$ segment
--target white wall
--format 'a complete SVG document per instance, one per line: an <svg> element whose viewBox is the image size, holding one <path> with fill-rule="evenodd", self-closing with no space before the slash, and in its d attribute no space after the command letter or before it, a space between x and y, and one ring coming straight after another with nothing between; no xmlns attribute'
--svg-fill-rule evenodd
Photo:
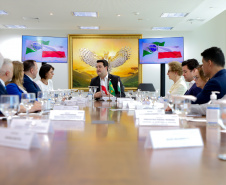
<svg viewBox="0 0 226 185"><path fill-rule="evenodd" d="M21 60L22 40L22 35L49 36L66 37L70 34L143 34L143 38L158 37L170 37L172 36L177 37L181 36L184 37L184 44L185 48L184 53L186 58L184 59L195 58L201 63L201 58L200 53L207 48L214 46L220 47L226 55L226 26L225 22L226 18L226 11L225 11L207 23L193 31L181 32L172 32L174 31L160 32L146 31L141 33L134 31L129 32L127 31L79 31L51 30L0 30L0 51L4 57L9 58L13 60ZM143 83L153 83L156 89L160 89L160 66L156 64L155 65L151 64L150 65L146 64L147 65L143 65ZM68 64L53 64L55 71L55 75L53 79L54 84L54 88L60 88L64 89L68 88ZM169 80L166 74L166 91L168 91L173 82ZM168 69L168 65L166 65L166 72Z"/></svg>

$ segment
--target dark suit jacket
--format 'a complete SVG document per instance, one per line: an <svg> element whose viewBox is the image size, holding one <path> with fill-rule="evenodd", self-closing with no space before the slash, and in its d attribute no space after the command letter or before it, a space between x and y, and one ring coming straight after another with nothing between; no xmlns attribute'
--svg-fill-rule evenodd
<svg viewBox="0 0 226 185"><path fill-rule="evenodd" d="M111 79L112 84L115 91L116 97L120 97L120 92L119 92L117 87L118 83L118 79L120 81L121 95L121 97L125 97L124 88L124 87L121 81L119 76L115 76L115 75L108 74L108 78ZM100 77L98 76L96 77L91 79L90 87L91 86L98 86L97 91L98 93L100 90Z"/></svg>
<svg viewBox="0 0 226 185"><path fill-rule="evenodd" d="M190 89L186 91L184 95L192 95L196 97L198 94L199 93L200 93L202 89L196 86L196 83L194 83Z"/></svg>
<svg viewBox="0 0 226 185"><path fill-rule="evenodd" d="M0 83L0 95L7 95L7 92L5 88L1 82Z"/></svg>
<svg viewBox="0 0 226 185"><path fill-rule="evenodd" d="M11 95L19 95L19 99L21 100L21 94L24 93L18 86L18 85L14 83L11 83L7 85L6 88L8 94Z"/></svg>
<svg viewBox="0 0 226 185"><path fill-rule="evenodd" d="M24 82L23 85L27 92L30 93L35 93L36 95L37 98L37 92L40 91L41 91L41 90L37 84L33 81L26 75L24 75L24 80L23 78Z"/></svg>
<svg viewBox="0 0 226 185"><path fill-rule="evenodd" d="M197 95L197 100L193 103L198 104L202 104L206 103L210 101L210 96L212 91L219 91L220 93L221 94L217 94L217 99L219 99L223 97L226 93L226 69L222 69L213 76L206 84L201 92Z"/></svg>

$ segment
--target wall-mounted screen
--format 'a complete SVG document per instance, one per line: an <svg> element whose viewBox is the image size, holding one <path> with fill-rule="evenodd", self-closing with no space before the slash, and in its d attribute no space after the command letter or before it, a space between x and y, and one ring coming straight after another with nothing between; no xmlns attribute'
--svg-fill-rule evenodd
<svg viewBox="0 0 226 185"><path fill-rule="evenodd" d="M172 61L176 61L181 62L184 60L184 38L182 37L168 37L166 38L149 38L139 39L139 58L140 64L159 64L168 63Z"/></svg>
<svg viewBox="0 0 226 185"><path fill-rule="evenodd" d="M68 53L68 39L64 37L52 37L26 36L22 36L22 61L29 60L34 60L37 62L58 63L67 63Z"/></svg>

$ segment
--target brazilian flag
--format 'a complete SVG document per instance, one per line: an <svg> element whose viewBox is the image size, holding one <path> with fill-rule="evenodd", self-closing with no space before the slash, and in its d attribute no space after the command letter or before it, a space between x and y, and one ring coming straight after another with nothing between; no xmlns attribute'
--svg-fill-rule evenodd
<svg viewBox="0 0 226 185"><path fill-rule="evenodd" d="M115 91L111 82L110 80L109 83L109 89L110 95L111 93L114 97L115 95Z"/></svg>

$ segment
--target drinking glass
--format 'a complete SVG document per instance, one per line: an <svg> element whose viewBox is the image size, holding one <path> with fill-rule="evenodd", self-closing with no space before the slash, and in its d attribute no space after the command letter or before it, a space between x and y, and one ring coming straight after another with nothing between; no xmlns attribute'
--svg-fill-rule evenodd
<svg viewBox="0 0 226 185"><path fill-rule="evenodd" d="M150 92L150 97L152 101L152 105L154 109L155 102L157 101L157 97L156 92Z"/></svg>
<svg viewBox="0 0 226 185"><path fill-rule="evenodd" d="M48 107L49 92L47 91L39 91L37 95L37 98L39 102L40 102L42 106L42 109L40 113L41 115L45 109L46 110Z"/></svg>
<svg viewBox="0 0 226 185"><path fill-rule="evenodd" d="M24 106L26 110L26 115L28 120L29 109L30 110L34 103L36 99L35 94L36 93L22 93L21 98L21 102L23 106Z"/></svg>
<svg viewBox="0 0 226 185"><path fill-rule="evenodd" d="M18 112L19 106L19 96L17 95L1 95L0 104L1 102L0 107L1 111L7 118L7 123L9 127L13 114L14 115Z"/></svg>
<svg viewBox="0 0 226 185"><path fill-rule="evenodd" d="M78 90L78 96L81 97L82 97L84 90Z"/></svg>
<svg viewBox="0 0 226 185"><path fill-rule="evenodd" d="M133 94L133 90L129 90L128 93L129 98L132 98Z"/></svg>

